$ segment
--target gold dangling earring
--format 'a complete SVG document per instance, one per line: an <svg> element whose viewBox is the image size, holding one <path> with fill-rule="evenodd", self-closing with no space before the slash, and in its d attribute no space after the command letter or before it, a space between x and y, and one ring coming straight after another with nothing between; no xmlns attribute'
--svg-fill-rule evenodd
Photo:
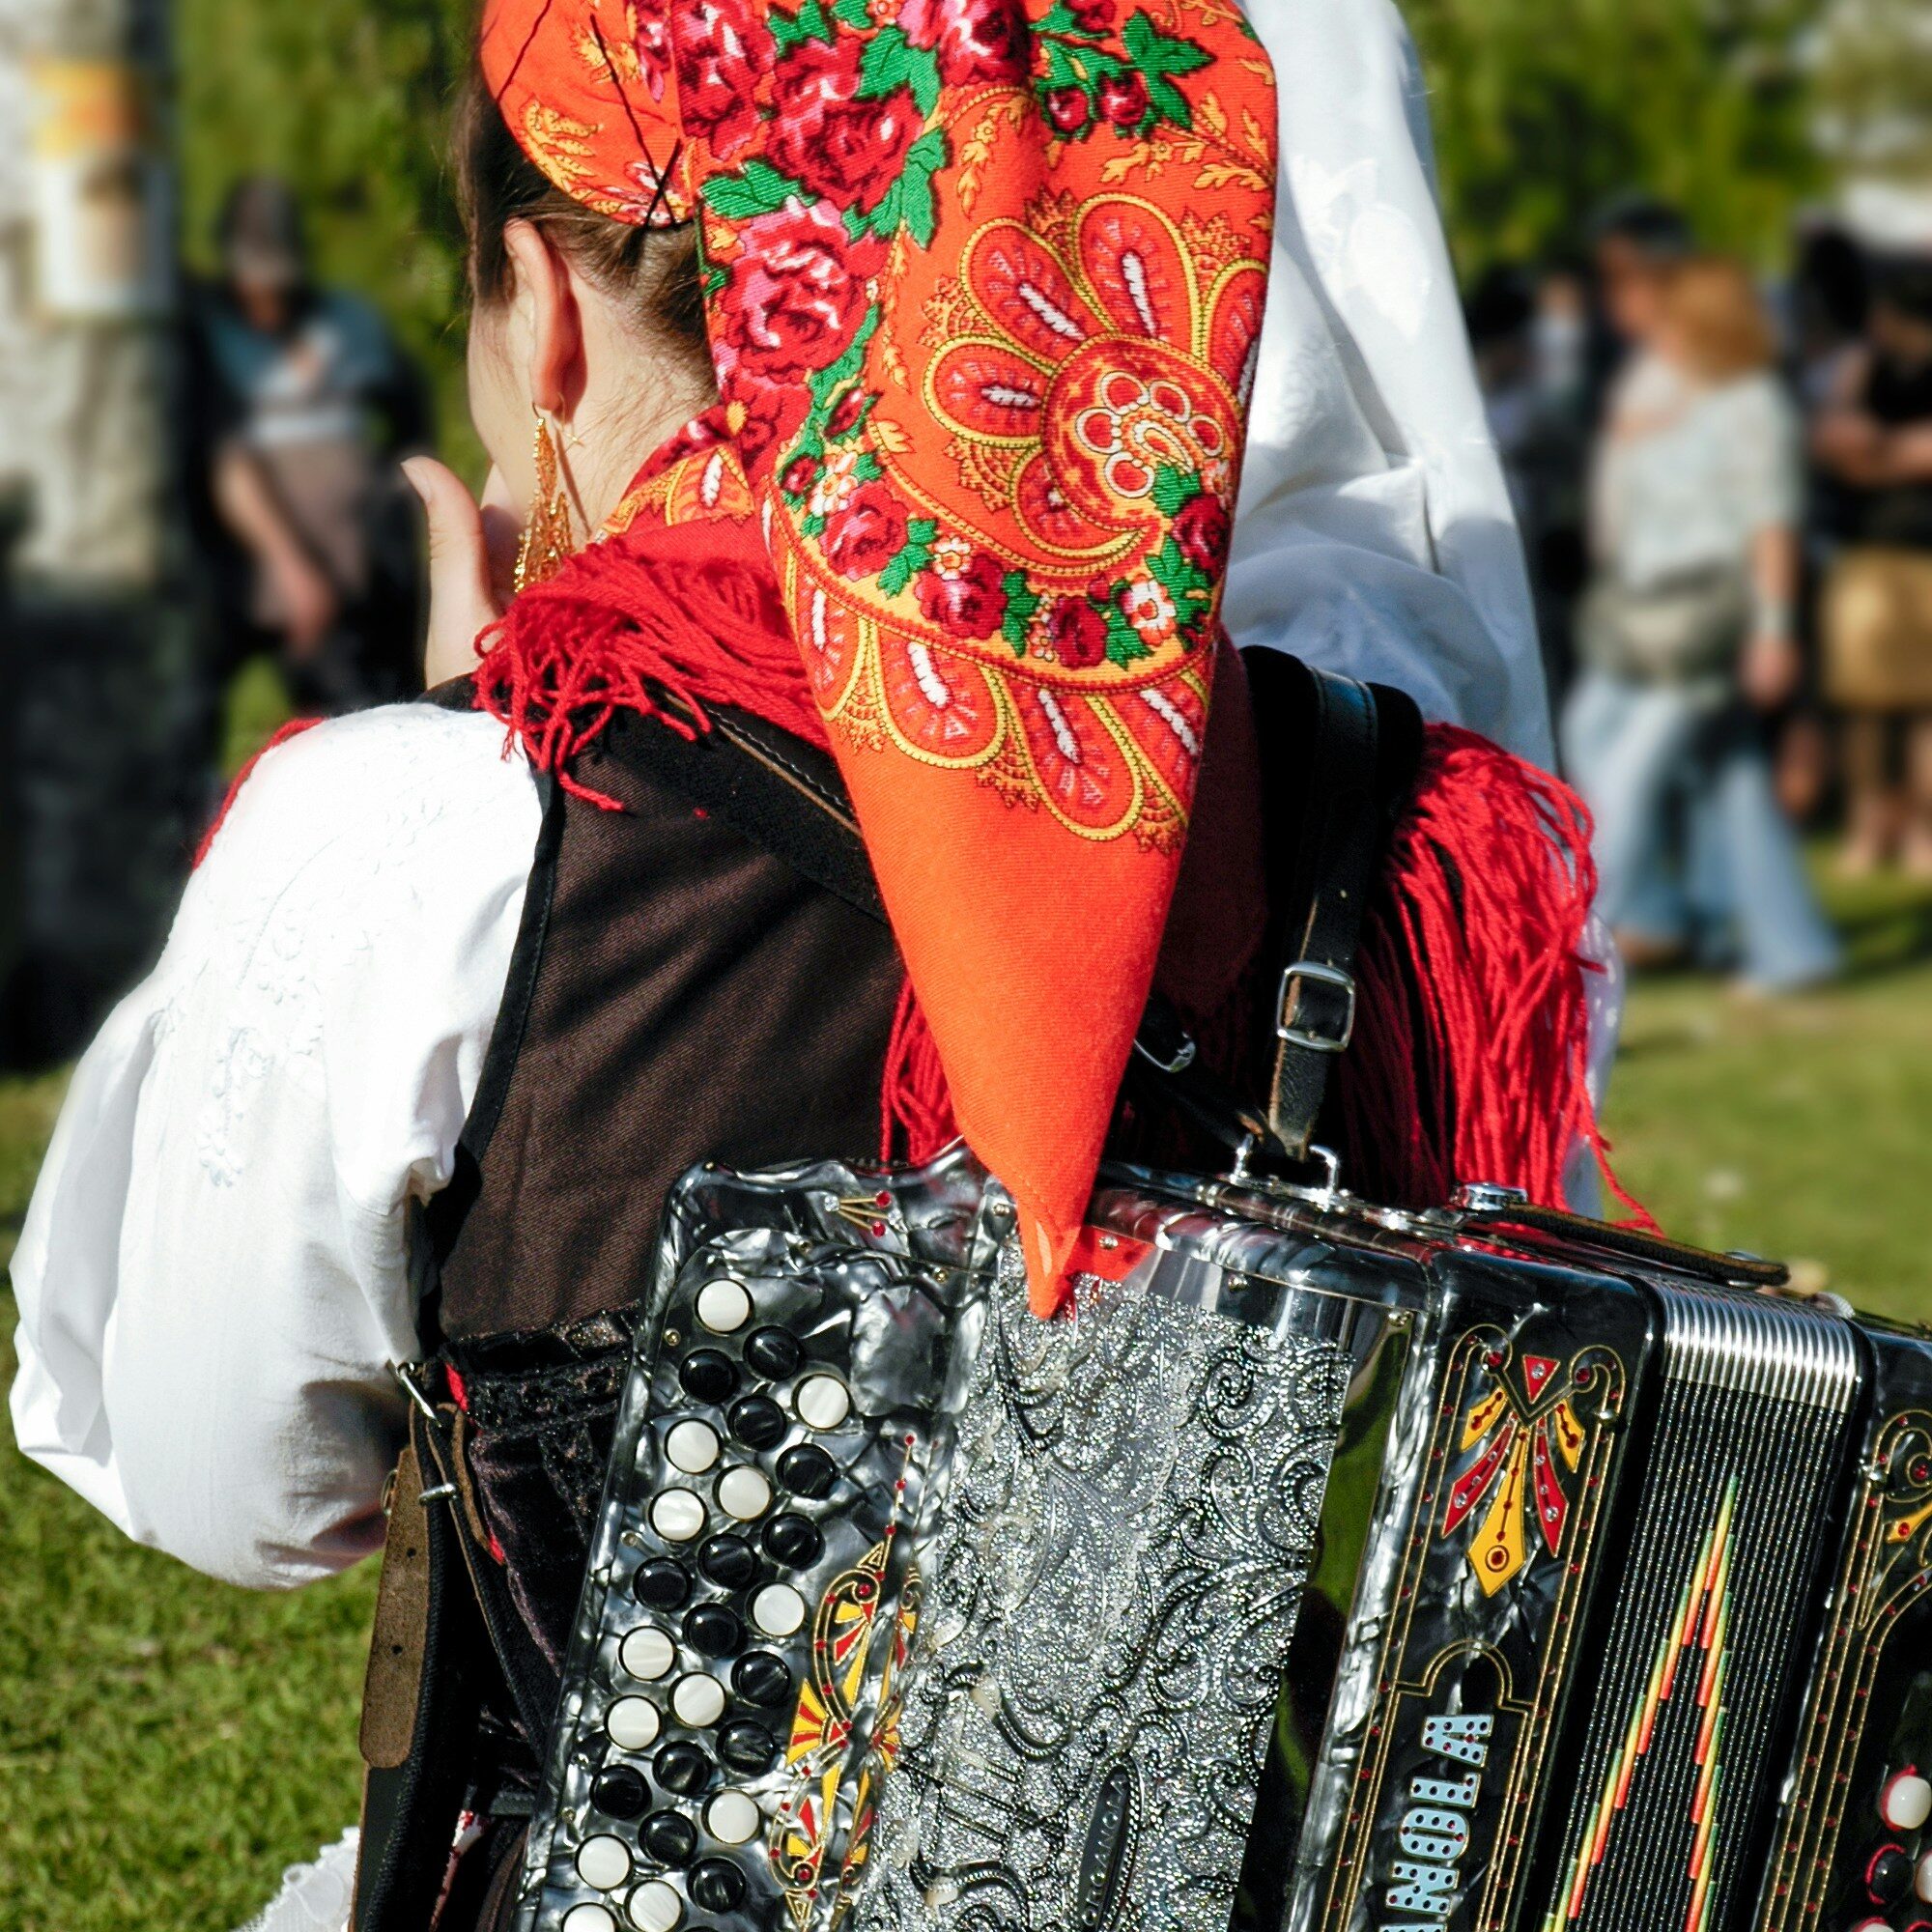
<svg viewBox="0 0 1932 1932"><path fill-rule="evenodd" d="M518 592L552 578L573 554L576 548L568 495L562 479L560 456L549 423L541 411L536 411L534 460L536 483L531 513L522 534L513 582Z"/></svg>

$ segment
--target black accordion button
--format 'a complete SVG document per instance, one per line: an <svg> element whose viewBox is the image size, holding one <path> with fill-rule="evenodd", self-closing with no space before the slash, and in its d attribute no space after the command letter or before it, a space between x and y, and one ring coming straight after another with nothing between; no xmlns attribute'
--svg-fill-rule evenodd
<svg viewBox="0 0 1932 1932"><path fill-rule="evenodd" d="M648 1807L649 1792L647 1784L640 1773L628 1766L612 1766L602 1771L593 1782L591 1796L595 1807L612 1818L627 1820L640 1817Z"/></svg>
<svg viewBox="0 0 1932 1932"><path fill-rule="evenodd" d="M755 1549L744 1537L727 1533L712 1537L704 1545L698 1556L699 1566L706 1577L719 1587L729 1590L739 1590L749 1587L760 1574L760 1563Z"/></svg>
<svg viewBox="0 0 1932 1932"><path fill-rule="evenodd" d="M801 1444L786 1452L779 1461L779 1474L785 1487L794 1493L811 1500L822 1500L830 1495L838 1477L837 1465L824 1451L810 1444Z"/></svg>
<svg viewBox="0 0 1932 1932"><path fill-rule="evenodd" d="M654 1862L669 1867L682 1867L690 1863L696 1851L697 1832L692 1821L675 1812L664 1811L650 1818L641 1829L640 1842L646 1854Z"/></svg>
<svg viewBox="0 0 1932 1932"><path fill-rule="evenodd" d="M1868 1862L1865 1876L1867 1890L1873 1902L1883 1907L1894 1905L1905 1897L1912 1885L1914 1874L1914 1861L1903 1848L1895 1844L1888 1844L1878 1849Z"/></svg>
<svg viewBox="0 0 1932 1932"><path fill-rule="evenodd" d="M748 1776L757 1776L769 1770L778 1750L778 1744L773 1735L760 1724L742 1719L724 1725L718 1733L718 1749L724 1764L732 1770Z"/></svg>
<svg viewBox="0 0 1932 1932"><path fill-rule="evenodd" d="M739 1695L759 1706L771 1708L783 1704L791 1694L794 1683L790 1670L781 1659L768 1651L753 1651L739 1659L732 1671L732 1687Z"/></svg>
<svg viewBox="0 0 1932 1932"><path fill-rule="evenodd" d="M731 1434L738 1441L754 1450L769 1450L783 1440L788 1425L784 1412L775 1401L764 1395L752 1395L741 1399L731 1406L728 1418Z"/></svg>
<svg viewBox="0 0 1932 1932"><path fill-rule="evenodd" d="M694 1797L704 1790L711 1778L712 1765L707 1753L696 1744L680 1741L665 1746L653 1762L653 1770L658 1782L663 1788L680 1797Z"/></svg>
<svg viewBox="0 0 1932 1932"><path fill-rule="evenodd" d="M641 1564L633 1578L633 1592L638 1602L649 1607L669 1611L681 1607L691 1595L691 1579L680 1564L667 1558L653 1558Z"/></svg>
<svg viewBox="0 0 1932 1932"><path fill-rule="evenodd" d="M680 1375L681 1383L687 1393L696 1401L716 1405L725 1403L737 1387L738 1373L731 1359L718 1350L705 1349L695 1351L684 1363Z"/></svg>
<svg viewBox="0 0 1932 1932"><path fill-rule="evenodd" d="M786 1330L767 1325L753 1332L744 1344L744 1358L754 1373L767 1379L776 1381L786 1380L796 1373L803 1360L803 1350L797 1340Z"/></svg>
<svg viewBox="0 0 1932 1932"><path fill-rule="evenodd" d="M765 1549L776 1560L797 1569L807 1568L818 1561L824 1550L824 1540L816 1525L801 1515L787 1513L771 1520L761 1533Z"/></svg>
<svg viewBox="0 0 1932 1932"><path fill-rule="evenodd" d="M694 1903L705 1911L722 1914L735 1912L743 1902L747 1892L747 1882L735 1864L720 1859L707 1859L692 1868L688 1881L689 1893Z"/></svg>
<svg viewBox="0 0 1932 1932"><path fill-rule="evenodd" d="M688 1642L702 1655L713 1659L731 1655L741 1648L744 1640L744 1629L740 1618L725 1605L718 1604L703 1604L693 1608L684 1619L683 1634Z"/></svg>

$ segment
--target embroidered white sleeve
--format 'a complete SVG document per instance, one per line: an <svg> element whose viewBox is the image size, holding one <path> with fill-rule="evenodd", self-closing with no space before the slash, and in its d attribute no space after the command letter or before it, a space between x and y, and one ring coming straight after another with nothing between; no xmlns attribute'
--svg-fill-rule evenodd
<svg viewBox="0 0 1932 1932"><path fill-rule="evenodd" d="M388 1364L417 1348L405 1275L405 1204L444 1184L502 995L540 817L535 786L494 721L410 704L318 726L262 760L190 886L156 973L118 1008L77 1068L14 1258L20 1367L11 1405L19 1445L131 1534L214 1575L257 1586L288 1586L341 1568L381 1544L380 1493L401 1420Z"/></svg>

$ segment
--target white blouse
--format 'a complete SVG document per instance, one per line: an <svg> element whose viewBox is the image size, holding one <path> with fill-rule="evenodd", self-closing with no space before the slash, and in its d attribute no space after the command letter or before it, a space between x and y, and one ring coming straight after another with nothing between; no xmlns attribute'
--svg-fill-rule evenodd
<svg viewBox="0 0 1932 1932"><path fill-rule="evenodd" d="M402 1402L387 1365L417 1353L404 1267L405 1207L445 1183L501 997L540 817L532 780L494 721L412 705L319 726L263 759L193 882L156 974L119 1008L77 1068L13 1265L21 1315L13 1416L20 1446L134 1536L213 1574L253 1585L291 1585L347 1565L380 1544L380 1492L396 1445ZM1252 0L1251 14L1280 74L1284 130L1278 243L1254 402L1254 444L1237 524L1227 616L1239 644L1295 649L1314 662L1406 686L1430 715L1485 729L1531 757L1547 757L1548 723L1520 555L1480 410L1435 204L1413 50L1388 0Z"/></svg>
<svg viewBox="0 0 1932 1932"><path fill-rule="evenodd" d="M12 1269L20 1312L12 1413L19 1445L133 1536L213 1575L255 1586L290 1586L344 1567L381 1545L380 1492L397 1447L402 1395L386 1366L417 1353L402 1240L405 1205L444 1185L502 995L541 813L532 776L495 720L412 704L317 726L263 758L188 888L167 947L152 977L119 1006L78 1066L33 1200Z"/></svg>

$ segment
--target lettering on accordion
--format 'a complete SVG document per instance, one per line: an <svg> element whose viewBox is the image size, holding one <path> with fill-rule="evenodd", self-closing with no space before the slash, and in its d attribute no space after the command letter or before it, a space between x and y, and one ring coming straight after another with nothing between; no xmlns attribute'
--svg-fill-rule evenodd
<svg viewBox="0 0 1932 1932"><path fill-rule="evenodd" d="M1372 1698L1320 1924L1323 1932L1442 1932L1450 1926L1484 1932L1510 1924L1520 1896L1537 1798L1616 1457L1628 1378L1617 1351L1530 1320L1510 1329L1487 1321L1466 1329L1450 1348L1377 1661Z"/></svg>

